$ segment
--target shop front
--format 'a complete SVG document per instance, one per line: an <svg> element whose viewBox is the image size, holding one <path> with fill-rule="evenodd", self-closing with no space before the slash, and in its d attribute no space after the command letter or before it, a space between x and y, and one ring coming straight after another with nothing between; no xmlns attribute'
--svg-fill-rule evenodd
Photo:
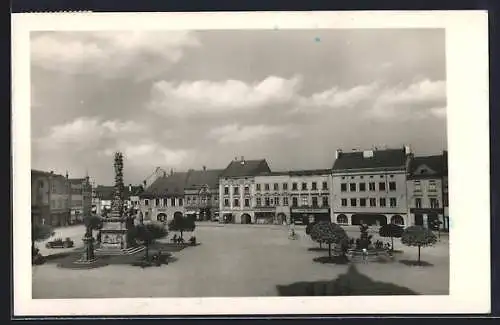
<svg viewBox="0 0 500 325"><path fill-rule="evenodd" d="M276 213L276 212L275 208L268 207L264 207L255 210L255 223L258 224L273 224L275 219Z"/></svg>
<svg viewBox="0 0 500 325"><path fill-rule="evenodd" d="M330 213L330 208L291 208L291 218L293 223L298 224L303 224L308 225L306 224L313 223L322 221L331 222Z"/></svg>
<svg viewBox="0 0 500 325"><path fill-rule="evenodd" d="M437 230L437 226L441 229L448 229L448 220L444 216L444 212L445 212L443 208L410 208L410 213L413 217L415 226L417 225Z"/></svg>

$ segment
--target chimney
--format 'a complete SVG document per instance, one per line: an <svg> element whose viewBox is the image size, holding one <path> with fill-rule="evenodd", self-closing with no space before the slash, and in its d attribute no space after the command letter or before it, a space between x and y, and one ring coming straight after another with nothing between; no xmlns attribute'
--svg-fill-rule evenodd
<svg viewBox="0 0 500 325"><path fill-rule="evenodd" d="M374 154L373 150L366 150L364 151L363 152L363 158L371 158L375 155Z"/></svg>
<svg viewBox="0 0 500 325"><path fill-rule="evenodd" d="M147 183L145 179L143 182L144 188L146 188Z"/></svg>
<svg viewBox="0 0 500 325"><path fill-rule="evenodd" d="M206 166L204 166L202 167L203 171L206 171Z"/></svg>
<svg viewBox="0 0 500 325"><path fill-rule="evenodd" d="M174 172L172 167L170 170L170 176L172 176Z"/></svg>
<svg viewBox="0 0 500 325"><path fill-rule="evenodd" d="M407 155L411 154L411 150L410 145L406 145L404 146L405 154Z"/></svg>
<svg viewBox="0 0 500 325"><path fill-rule="evenodd" d="M132 191L132 186L130 183L128 187L129 193L133 192Z"/></svg>
<svg viewBox="0 0 500 325"><path fill-rule="evenodd" d="M238 159L235 155L234 161L238 161Z"/></svg>
<svg viewBox="0 0 500 325"><path fill-rule="evenodd" d="M335 152L335 159L337 159L341 157L342 151L341 149L337 149Z"/></svg>

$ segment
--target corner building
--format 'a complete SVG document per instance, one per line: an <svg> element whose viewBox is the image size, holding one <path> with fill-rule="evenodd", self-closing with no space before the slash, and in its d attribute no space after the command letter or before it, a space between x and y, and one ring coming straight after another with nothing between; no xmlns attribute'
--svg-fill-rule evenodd
<svg viewBox="0 0 500 325"><path fill-rule="evenodd" d="M411 219L414 224L430 228L437 221L441 222L440 225L441 229L447 230L449 226L449 221L447 213L447 169L446 164L447 154L442 155L424 156L414 157L411 162L407 181L409 210Z"/></svg>
<svg viewBox="0 0 500 325"><path fill-rule="evenodd" d="M332 172L333 186L332 196L333 208L333 221L340 224L353 225L367 224L372 225L382 225L390 223L406 226L411 224L408 211L407 200L407 186L406 182L407 172L411 158L411 152L408 145L401 149L394 149L372 150L345 152L337 150Z"/></svg>

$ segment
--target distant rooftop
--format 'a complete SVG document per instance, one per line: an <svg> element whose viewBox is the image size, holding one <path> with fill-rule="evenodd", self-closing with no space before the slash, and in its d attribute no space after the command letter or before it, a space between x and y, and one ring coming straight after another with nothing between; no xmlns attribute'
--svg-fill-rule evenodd
<svg viewBox="0 0 500 325"><path fill-rule="evenodd" d="M236 177L255 176L265 172L271 172L269 165L265 159L253 160L246 160L242 157L243 158L239 160L235 160L231 161L224 171L222 172L221 177Z"/></svg>
<svg viewBox="0 0 500 325"><path fill-rule="evenodd" d="M385 169L406 168L406 160L407 156L405 148L400 149L390 149L357 151L347 152L338 151L338 156L333 165L333 171L368 169Z"/></svg>

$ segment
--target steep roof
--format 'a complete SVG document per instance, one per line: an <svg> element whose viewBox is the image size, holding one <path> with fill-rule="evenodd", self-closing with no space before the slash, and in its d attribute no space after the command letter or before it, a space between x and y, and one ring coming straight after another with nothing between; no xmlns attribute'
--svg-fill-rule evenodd
<svg viewBox="0 0 500 325"><path fill-rule="evenodd" d="M188 172L178 172L167 175L157 178L144 192L139 195L144 196L154 196L158 195L169 196L180 196L184 194L184 189L188 175Z"/></svg>
<svg viewBox="0 0 500 325"><path fill-rule="evenodd" d="M236 177L255 176L261 173L266 172L271 172L270 167L265 159L258 160L235 160L230 163L222 173L220 177Z"/></svg>
<svg viewBox="0 0 500 325"><path fill-rule="evenodd" d="M209 188L218 188L219 178L224 170L220 169L215 170L189 170L187 176L185 185L185 189L195 189L207 184Z"/></svg>
<svg viewBox="0 0 500 325"><path fill-rule="evenodd" d="M404 147L403 149L393 149L373 150L373 156L368 158L363 157L363 151L347 152L340 153L333 166L333 171L346 170L373 169L385 169L406 168L406 155Z"/></svg>
<svg viewBox="0 0 500 325"><path fill-rule="evenodd" d="M434 176L432 177L441 177L445 172L445 160L443 155L432 155L430 156L417 156L412 158L410 164L410 176L414 178Z"/></svg>
<svg viewBox="0 0 500 325"><path fill-rule="evenodd" d="M299 170L281 171L263 172L258 174L258 176L309 176L330 174L332 169L313 169L311 170Z"/></svg>

